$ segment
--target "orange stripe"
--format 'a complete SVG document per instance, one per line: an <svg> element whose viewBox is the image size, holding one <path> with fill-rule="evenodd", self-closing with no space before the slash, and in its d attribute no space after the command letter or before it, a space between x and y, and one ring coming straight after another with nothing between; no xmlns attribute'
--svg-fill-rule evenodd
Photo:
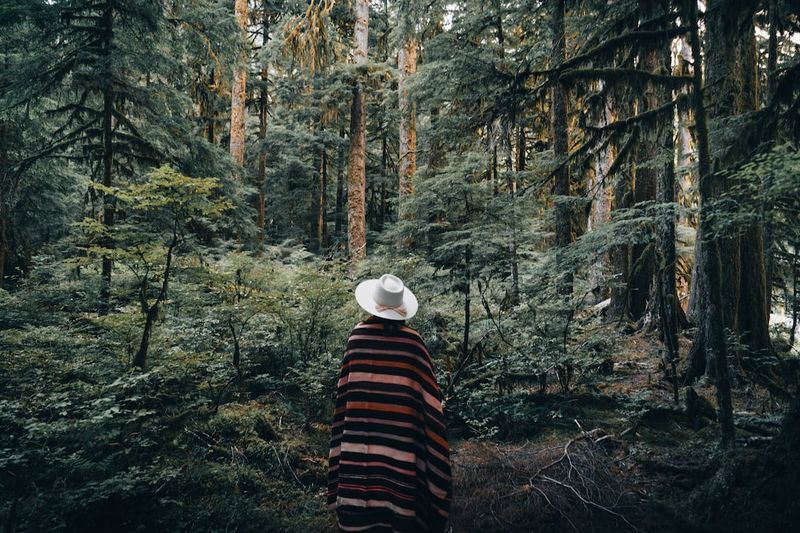
<svg viewBox="0 0 800 533"><path fill-rule="evenodd" d="M411 364L407 363L388 361L381 361L369 359L358 359L360 360L346 362L344 366L349 367L356 364L363 364L381 367L401 368L412 371L431 385L436 387L436 383L431 376L421 373L417 367Z"/></svg>
<svg viewBox="0 0 800 533"><path fill-rule="evenodd" d="M422 413L415 409L405 406L388 404L376 402L348 402L348 409L361 409L385 412L389 412L407 414L422 420Z"/></svg>

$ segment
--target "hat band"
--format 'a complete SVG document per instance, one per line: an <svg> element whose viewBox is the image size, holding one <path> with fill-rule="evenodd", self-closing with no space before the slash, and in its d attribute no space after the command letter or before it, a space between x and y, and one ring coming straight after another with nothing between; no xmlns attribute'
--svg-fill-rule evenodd
<svg viewBox="0 0 800 533"><path fill-rule="evenodd" d="M375 306L376 311L381 312L388 310L392 310L404 317L408 314L404 306L401 304L397 306L392 306L384 305L376 303L376 308Z"/></svg>

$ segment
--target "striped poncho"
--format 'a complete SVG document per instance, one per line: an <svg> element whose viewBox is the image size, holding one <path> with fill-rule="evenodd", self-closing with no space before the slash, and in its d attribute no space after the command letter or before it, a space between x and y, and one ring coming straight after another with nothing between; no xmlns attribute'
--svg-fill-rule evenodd
<svg viewBox="0 0 800 533"><path fill-rule="evenodd" d="M349 337L338 383L329 457L328 507L336 510L341 531L439 532L443 530L449 513L451 496L451 475L448 444L442 409L441 394L433 372L430 355L420 335L409 327L401 326L392 333L380 318L371 317L355 326Z"/></svg>

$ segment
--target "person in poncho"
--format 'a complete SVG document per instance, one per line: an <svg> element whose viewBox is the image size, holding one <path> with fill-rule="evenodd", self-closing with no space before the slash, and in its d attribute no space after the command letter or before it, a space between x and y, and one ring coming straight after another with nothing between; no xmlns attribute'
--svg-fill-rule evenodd
<svg viewBox="0 0 800 533"><path fill-rule="evenodd" d="M354 327L348 339L337 387L331 434L327 499L328 508L336 511L340 531L411 533L423 532L438 533L443 532L449 515L452 488L449 450L440 389L435 377L429 351L420 335L404 323L419 309L416 298L397 276L386 274L379 279L370 279L359 284L355 292L357 303L372 316Z"/></svg>

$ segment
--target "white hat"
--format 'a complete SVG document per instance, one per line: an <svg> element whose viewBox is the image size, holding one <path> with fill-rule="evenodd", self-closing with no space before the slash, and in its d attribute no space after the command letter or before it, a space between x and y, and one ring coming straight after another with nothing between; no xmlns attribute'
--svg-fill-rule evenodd
<svg viewBox="0 0 800 533"><path fill-rule="evenodd" d="M366 311L375 316L396 320L406 320L412 318L418 310L418 303L415 296L403 283L398 277L390 274L384 274L378 279L365 280L358 285L355 291L355 297L359 305Z"/></svg>

